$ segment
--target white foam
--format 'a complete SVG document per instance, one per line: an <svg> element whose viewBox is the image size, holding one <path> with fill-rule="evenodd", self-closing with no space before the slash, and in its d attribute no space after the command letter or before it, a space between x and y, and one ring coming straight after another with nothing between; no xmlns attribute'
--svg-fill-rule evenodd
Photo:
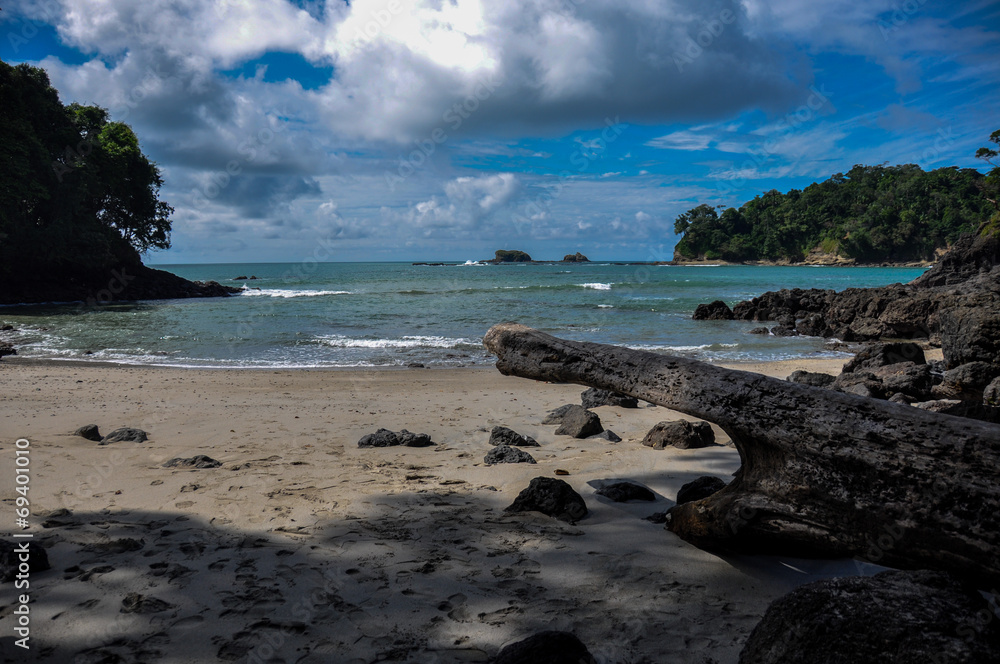
<svg viewBox="0 0 1000 664"><path fill-rule="evenodd" d="M598 283L588 283L580 284L581 287L590 289L599 290L611 290L613 284L609 283Z"/></svg>
<svg viewBox="0 0 1000 664"><path fill-rule="evenodd" d="M599 304L598 307L599 308L605 309L610 308L614 308L614 305L604 304Z"/></svg>
<svg viewBox="0 0 1000 664"><path fill-rule="evenodd" d="M383 348L387 349L398 348L454 348L460 345L470 345L481 346L482 340L458 338L450 338L438 336L404 336L400 338L388 339L363 339L347 337L340 335L330 335L317 338L324 344L338 348Z"/></svg>
<svg viewBox="0 0 1000 664"><path fill-rule="evenodd" d="M313 297L352 294L351 291L311 290L269 289L261 289L244 287L242 294L246 296L262 296L284 298Z"/></svg>

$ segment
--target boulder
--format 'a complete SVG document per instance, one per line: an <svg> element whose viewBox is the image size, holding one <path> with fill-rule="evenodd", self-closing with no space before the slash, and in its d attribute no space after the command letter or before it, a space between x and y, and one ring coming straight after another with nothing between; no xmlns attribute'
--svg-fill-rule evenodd
<svg viewBox="0 0 1000 664"><path fill-rule="evenodd" d="M941 383L933 388L932 392L934 397L946 399L958 399L980 401L983 397L984 390L1000 372L1000 367L981 361L977 361L964 364L944 372Z"/></svg>
<svg viewBox="0 0 1000 664"><path fill-rule="evenodd" d="M943 355L947 366L953 368L972 362L982 362L994 365L1000 371L1000 310L996 302L991 306L959 306L948 308L940 313L941 343Z"/></svg>
<svg viewBox="0 0 1000 664"><path fill-rule="evenodd" d="M0 343L0 358L7 356L17 355L17 351L12 345L4 343Z"/></svg>
<svg viewBox="0 0 1000 664"><path fill-rule="evenodd" d="M566 404L550 411L542 421L542 424L561 424L566 413L574 408L579 407L575 404Z"/></svg>
<svg viewBox="0 0 1000 664"><path fill-rule="evenodd" d="M787 379L788 381L801 384L808 385L814 387L830 387L837 378L829 374L799 370L792 373Z"/></svg>
<svg viewBox="0 0 1000 664"><path fill-rule="evenodd" d="M583 499L569 484L562 480L546 477L537 477L532 479L528 487L521 491L512 504L506 508L504 512L515 513L530 511L537 511L566 522L573 523L585 517L588 512L586 505Z"/></svg>
<svg viewBox="0 0 1000 664"><path fill-rule="evenodd" d="M794 327L786 326L775 326L770 329L770 334L779 337L790 337L798 335Z"/></svg>
<svg viewBox="0 0 1000 664"><path fill-rule="evenodd" d="M98 425L94 424L89 424L81 427L76 430L73 435L82 437L91 441L98 442L102 440L102 437L99 431Z"/></svg>
<svg viewBox="0 0 1000 664"><path fill-rule="evenodd" d="M692 449L706 447L714 444L715 438L713 430L707 422L692 422L685 420L666 421L656 424L644 437L642 444L657 449L662 449L667 446L671 446L681 449Z"/></svg>
<svg viewBox="0 0 1000 664"><path fill-rule="evenodd" d="M911 362L915 364L926 364L923 350L916 344L911 342L874 343L863 349L843 367L843 373L850 373L867 369L873 369L905 362Z"/></svg>
<svg viewBox="0 0 1000 664"><path fill-rule="evenodd" d="M563 262L589 262L589 260L586 256L579 252L578 251L575 255L571 254L564 255Z"/></svg>
<svg viewBox="0 0 1000 664"><path fill-rule="evenodd" d="M1000 377L995 379L985 388L983 396L983 402L985 406L994 407L1000 407Z"/></svg>
<svg viewBox="0 0 1000 664"><path fill-rule="evenodd" d="M594 493L608 498L615 502L626 502L634 500L651 502L657 500L655 495L649 488L630 482L624 481L605 485L597 489Z"/></svg>
<svg viewBox="0 0 1000 664"><path fill-rule="evenodd" d="M807 336L826 337L830 335L830 328L821 314L815 313L807 314L803 319L796 321L795 328L799 334Z"/></svg>
<svg viewBox="0 0 1000 664"><path fill-rule="evenodd" d="M600 433L587 437L588 440L596 439L605 440L611 442L621 442L622 438L614 432L610 430L605 430Z"/></svg>
<svg viewBox="0 0 1000 664"><path fill-rule="evenodd" d="M933 385L936 379L930 366L926 364L915 364L911 362L904 362L878 368L870 372L882 383L883 390L887 397L901 392L912 400L921 400L930 398Z"/></svg>
<svg viewBox="0 0 1000 664"><path fill-rule="evenodd" d="M759 335L769 335L770 333L769 328L762 326L756 327L749 330L748 334Z"/></svg>
<svg viewBox="0 0 1000 664"><path fill-rule="evenodd" d="M523 640L504 647L493 660L493 664L597 664L596 660L582 643L572 633L556 631L543 631Z"/></svg>
<svg viewBox="0 0 1000 664"><path fill-rule="evenodd" d="M536 464L535 459L528 453L518 448L506 445L498 445L489 451L484 458L484 462L488 465L492 465L504 463L525 463Z"/></svg>
<svg viewBox="0 0 1000 664"><path fill-rule="evenodd" d="M734 320L733 310L723 301L717 300L707 304L700 304L697 306L693 316L693 320Z"/></svg>
<svg viewBox="0 0 1000 664"><path fill-rule="evenodd" d="M530 437L519 434L511 429L503 426L495 426L492 430L490 435L489 444L494 446L503 445L522 447L538 447L539 445L536 440Z"/></svg>
<svg viewBox="0 0 1000 664"><path fill-rule="evenodd" d="M616 406L624 408L638 408L638 401L636 398L606 390L602 390L595 388L590 388L581 394L582 406L587 409L603 406Z"/></svg>
<svg viewBox="0 0 1000 664"><path fill-rule="evenodd" d="M176 468L206 469L219 468L223 463L205 455L197 455L190 458L174 458L164 463L162 467L169 468Z"/></svg>
<svg viewBox="0 0 1000 664"><path fill-rule="evenodd" d="M803 586L772 603L750 636L739 658L739 664L786 664L790 663L833 664L880 662L911 664L930 662L941 664L985 664L996 661L1000 645L1000 633L989 606L980 595L945 573L928 571L889 571L870 577L849 577L825 580Z"/></svg>
<svg viewBox="0 0 1000 664"><path fill-rule="evenodd" d="M429 435L425 434L415 434L403 429L399 432L394 432L380 427L375 433L366 435L359 440L358 444L358 448L390 447L395 446L418 447L425 447L433 445Z"/></svg>
<svg viewBox="0 0 1000 664"><path fill-rule="evenodd" d="M679 505L709 497L725 487L727 485L725 481L717 477L709 476L702 476L691 482L684 484L678 492L675 504Z"/></svg>
<svg viewBox="0 0 1000 664"><path fill-rule="evenodd" d="M20 558L23 553L18 549L27 541L29 574L45 571L51 568L46 551L39 543L29 540L21 540L9 541L5 539L0 541L0 582L6 583L14 581L19 572Z"/></svg>
<svg viewBox="0 0 1000 664"><path fill-rule="evenodd" d="M4 325L0 326L0 331L16 331L13 325L9 324L2 324Z"/></svg>
<svg viewBox="0 0 1000 664"><path fill-rule="evenodd" d="M580 406L575 405L564 413L561 424L555 431L555 435L567 435L576 438L585 438L600 433L604 430L598 415Z"/></svg>
<svg viewBox="0 0 1000 664"><path fill-rule="evenodd" d="M175 606L163 600L154 597L142 595L137 593L129 593L122 601L121 613L152 614L167 611Z"/></svg>
<svg viewBox="0 0 1000 664"><path fill-rule="evenodd" d="M148 434L144 431L136 428L124 427L115 430L105 436L101 440L100 444L104 445L117 442L130 442L141 443L148 440Z"/></svg>

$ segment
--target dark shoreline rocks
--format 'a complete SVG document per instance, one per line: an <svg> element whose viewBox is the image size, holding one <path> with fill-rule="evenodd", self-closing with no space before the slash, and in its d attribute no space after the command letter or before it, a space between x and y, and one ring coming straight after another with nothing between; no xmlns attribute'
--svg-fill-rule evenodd
<svg viewBox="0 0 1000 664"><path fill-rule="evenodd" d="M706 422L693 422L686 420L658 422L646 435L642 441L643 445L657 449L662 449L668 445L680 449L695 449L710 446L715 443L715 436L710 424Z"/></svg>
<svg viewBox="0 0 1000 664"><path fill-rule="evenodd" d="M562 480L542 476L532 479L528 487L521 491L512 504L505 509L505 513L517 513L527 511L536 511L563 521L574 523L587 515L588 510L583 499L569 484Z"/></svg>
<svg viewBox="0 0 1000 664"><path fill-rule="evenodd" d="M615 392L594 388L590 388L581 393L581 402L583 407L587 409L603 406L613 406L625 408L638 408L638 401L636 398Z"/></svg>
<svg viewBox="0 0 1000 664"><path fill-rule="evenodd" d="M576 438L588 438L604 431L599 416L581 406L574 405L567 409L562 417L560 426L555 430L555 435L567 435Z"/></svg>
<svg viewBox="0 0 1000 664"><path fill-rule="evenodd" d="M493 427L488 444L496 446L503 445L518 447L539 447L538 443L534 438L520 434L509 428L500 425Z"/></svg>
<svg viewBox="0 0 1000 664"><path fill-rule="evenodd" d="M516 447L501 444L496 446L487 453L484 458L484 462L488 465L492 465L508 463L524 463L535 464L536 460L528 453Z"/></svg>
<svg viewBox="0 0 1000 664"><path fill-rule="evenodd" d="M425 434L414 434L403 428L400 432L394 432L380 427L375 433L366 435L359 440L358 445L359 448L370 448L404 446L407 447L427 447L434 444L431 440L429 435Z"/></svg>
<svg viewBox="0 0 1000 664"><path fill-rule="evenodd" d="M0 292L0 304L65 303L81 303L85 306L94 306L111 302L214 297L225 297L242 292L240 288L222 285L215 281L193 282L166 271L150 268L141 264L123 265L114 269L83 273L64 273L52 272L35 274L29 279L16 279L8 282Z"/></svg>
<svg viewBox="0 0 1000 664"><path fill-rule="evenodd" d="M149 439L147 432L136 428L128 427L123 427L113 431L102 438L99 445L105 445L118 442L130 442L141 443Z"/></svg>

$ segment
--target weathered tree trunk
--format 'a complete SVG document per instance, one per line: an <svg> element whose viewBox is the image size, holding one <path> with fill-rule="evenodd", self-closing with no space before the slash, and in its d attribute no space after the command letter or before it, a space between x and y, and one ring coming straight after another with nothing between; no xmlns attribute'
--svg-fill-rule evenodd
<svg viewBox="0 0 1000 664"><path fill-rule="evenodd" d="M488 331L484 345L498 356L497 368L504 374L540 380L563 381L621 392L717 424L731 437L741 456L742 467L728 487L708 498L672 508L668 529L701 548L713 550L827 557L852 556L900 568L932 568L948 570L986 584L1000 584L1000 426L921 410L909 406L806 386L747 372L725 369L694 360L599 344L562 340L517 324L500 324Z"/></svg>

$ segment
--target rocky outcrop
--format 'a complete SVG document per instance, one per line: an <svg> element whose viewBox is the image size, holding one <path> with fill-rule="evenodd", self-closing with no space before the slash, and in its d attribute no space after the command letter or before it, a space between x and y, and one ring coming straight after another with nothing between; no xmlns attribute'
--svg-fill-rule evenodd
<svg viewBox="0 0 1000 664"><path fill-rule="evenodd" d="M495 253L495 258L491 262L498 264L503 263L533 262L531 256L525 252L517 250L497 250Z"/></svg>
<svg viewBox="0 0 1000 664"><path fill-rule="evenodd" d="M710 425L706 422L692 422L685 420L659 422L646 435L642 441L643 445L657 449L661 449L670 446L680 449L695 449L713 445L715 441L714 433Z"/></svg>
<svg viewBox="0 0 1000 664"><path fill-rule="evenodd" d="M223 297L243 292L240 288L225 286L213 281L205 282L193 282L166 271L153 269L140 264L122 266L113 270L81 274L38 273L27 279L14 280L4 284L4 288L0 290L0 304L52 302L81 302L86 306L93 306L110 302L211 297Z"/></svg>
<svg viewBox="0 0 1000 664"><path fill-rule="evenodd" d="M615 406L625 408L638 408L638 400L632 397L606 390L599 390L595 388L591 388L581 393L581 398L582 406L587 409L603 406Z"/></svg>
<svg viewBox="0 0 1000 664"><path fill-rule="evenodd" d="M604 429L598 415L582 407L575 405L571 408L567 409L562 418L560 426L555 430L555 435L567 435L576 438L586 438L601 433Z"/></svg>
<svg viewBox="0 0 1000 664"><path fill-rule="evenodd" d="M403 429L399 432L394 432L380 427L375 433L366 435L359 440L358 445L359 448L369 448L403 446L408 447L427 447L433 445L429 435L425 434L415 434Z"/></svg>
<svg viewBox="0 0 1000 664"><path fill-rule="evenodd" d="M221 467L221 462L205 455L197 455L190 458L174 458L162 464L164 468L210 469Z"/></svg>
<svg viewBox="0 0 1000 664"><path fill-rule="evenodd" d="M589 260L586 256L579 252L574 255L570 254L565 255L562 262L573 262L578 263L585 262L589 262Z"/></svg>
<svg viewBox="0 0 1000 664"><path fill-rule="evenodd" d="M530 483L528 487L521 491L512 504L504 510L508 513L515 513L529 511L537 511L560 520L574 523L587 516L588 510L582 497L565 481L547 477L535 477Z"/></svg>
<svg viewBox="0 0 1000 664"><path fill-rule="evenodd" d="M751 634L740 656L739 664L781 664L807 662L811 664L833 664L874 662L960 664L986 664L996 662L1000 646L1000 630L989 606L978 593L946 574L927 571L908 572L892 571L869 577L851 577L826 580L802 586L774 602Z"/></svg>
<svg viewBox="0 0 1000 664"><path fill-rule="evenodd" d="M699 304L696 309L693 316L693 320L733 320L734 314L732 310L724 301L717 300L707 304Z"/></svg>

